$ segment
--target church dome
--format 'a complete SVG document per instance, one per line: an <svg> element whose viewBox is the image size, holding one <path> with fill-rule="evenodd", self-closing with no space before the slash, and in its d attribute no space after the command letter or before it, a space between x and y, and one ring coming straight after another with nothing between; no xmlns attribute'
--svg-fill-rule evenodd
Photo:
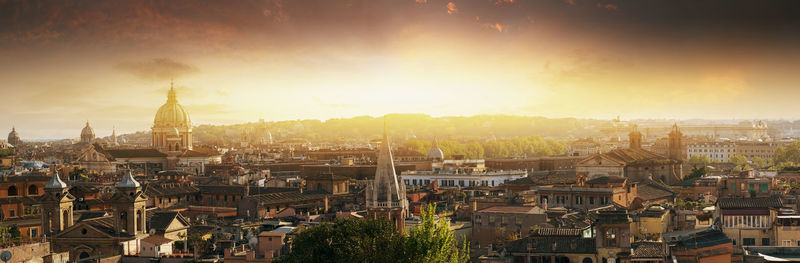
<svg viewBox="0 0 800 263"><path fill-rule="evenodd" d="M8 135L8 143L13 144L11 145L17 144L20 140L20 138L15 128L12 128L12 130Z"/></svg>
<svg viewBox="0 0 800 263"><path fill-rule="evenodd" d="M95 136L94 130L93 129L90 125L88 121L87 121L86 125L82 130L81 135L82 139L84 137L89 137L94 138Z"/></svg>
<svg viewBox="0 0 800 263"><path fill-rule="evenodd" d="M179 132L177 128L173 128L170 134L170 135L175 136L179 136Z"/></svg>
<svg viewBox="0 0 800 263"><path fill-rule="evenodd" d="M168 93L168 98L166 103L160 107L155 116L154 123L154 127L191 127L191 120L187 111L178 103L175 91L173 87L171 87Z"/></svg>
<svg viewBox="0 0 800 263"><path fill-rule="evenodd" d="M444 156L443 151L439 148L438 141L435 137L434 139L432 148L428 151L427 156L428 159L443 160Z"/></svg>

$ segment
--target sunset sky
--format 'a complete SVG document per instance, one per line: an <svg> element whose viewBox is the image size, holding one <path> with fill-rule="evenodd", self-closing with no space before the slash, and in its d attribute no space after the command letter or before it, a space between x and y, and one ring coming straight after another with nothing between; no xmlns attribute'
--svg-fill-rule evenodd
<svg viewBox="0 0 800 263"><path fill-rule="evenodd" d="M606 0L452 0L381 0L143 1L26 1L0 0L0 130L4 136L14 125L24 139L77 137L88 119L99 136L107 136L115 125L120 133L149 129L158 106L165 102L170 79L174 78L180 103L189 110L194 124L228 124L259 120L322 119L393 113L423 113L435 116L490 114L538 115L547 117L624 118L800 118L800 1Z"/></svg>

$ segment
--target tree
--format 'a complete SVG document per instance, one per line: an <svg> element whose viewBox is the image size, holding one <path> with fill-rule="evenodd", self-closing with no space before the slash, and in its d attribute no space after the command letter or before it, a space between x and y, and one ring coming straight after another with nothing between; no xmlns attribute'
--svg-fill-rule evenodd
<svg viewBox="0 0 800 263"><path fill-rule="evenodd" d="M279 258L273 262L394 262L402 247L397 246L401 241L402 236L396 229L392 223L384 219L374 220L344 219L329 223L324 223L306 229L298 233L293 242L291 252Z"/></svg>
<svg viewBox="0 0 800 263"><path fill-rule="evenodd" d="M759 169L763 169L768 168L769 164L768 161L762 158L758 157L754 157L752 161L753 165Z"/></svg>
<svg viewBox="0 0 800 263"><path fill-rule="evenodd" d="M734 155L728 158L728 162L741 167L745 165L748 161L746 157L741 155Z"/></svg>
<svg viewBox="0 0 800 263"><path fill-rule="evenodd" d="M403 257L399 258L399 262L448 262L452 263L461 262L467 262L469 259L469 249L466 240L461 244L460 249L452 232L449 228L449 221L441 218L438 223L435 220L436 204L430 205L423 206L421 213L421 224L413 228L408 234L403 246Z"/></svg>
<svg viewBox="0 0 800 263"><path fill-rule="evenodd" d="M796 141L791 143L777 148L774 154L774 160L776 164L789 163L787 164L795 165L800 164L800 142Z"/></svg>
<svg viewBox="0 0 800 263"><path fill-rule="evenodd" d="M276 259L272 262L449 262L467 262L469 253L466 241L459 247L446 219L435 220L435 205L423 206L421 224L406 233L399 233L391 222L384 219L377 220L345 219L310 227L298 233L293 241L291 252Z"/></svg>
<svg viewBox="0 0 800 263"><path fill-rule="evenodd" d="M707 170L706 166L703 166L699 167L695 166L694 168L693 166L691 173L688 175L687 175L685 179L689 180L687 179L699 178L706 175L707 174Z"/></svg>
<svg viewBox="0 0 800 263"><path fill-rule="evenodd" d="M704 166L709 163L711 163L711 161L709 157L704 155L698 155L694 154L696 155L691 155L688 161L689 163L695 167L700 166Z"/></svg>

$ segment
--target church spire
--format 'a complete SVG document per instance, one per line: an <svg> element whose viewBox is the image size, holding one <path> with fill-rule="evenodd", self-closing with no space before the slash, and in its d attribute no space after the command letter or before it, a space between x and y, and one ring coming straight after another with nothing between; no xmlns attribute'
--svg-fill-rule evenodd
<svg viewBox="0 0 800 263"><path fill-rule="evenodd" d="M61 180L58 174L58 170L54 170L51 180L45 185L45 189L63 189L67 188L67 184Z"/></svg>

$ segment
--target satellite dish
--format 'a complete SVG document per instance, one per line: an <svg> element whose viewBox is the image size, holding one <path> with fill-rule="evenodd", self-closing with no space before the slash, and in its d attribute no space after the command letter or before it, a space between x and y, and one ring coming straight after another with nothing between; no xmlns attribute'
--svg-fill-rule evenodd
<svg viewBox="0 0 800 263"><path fill-rule="evenodd" d="M0 260L2 260L4 262L8 262L12 257L12 253L9 251L2 251L4 252L0 253Z"/></svg>

